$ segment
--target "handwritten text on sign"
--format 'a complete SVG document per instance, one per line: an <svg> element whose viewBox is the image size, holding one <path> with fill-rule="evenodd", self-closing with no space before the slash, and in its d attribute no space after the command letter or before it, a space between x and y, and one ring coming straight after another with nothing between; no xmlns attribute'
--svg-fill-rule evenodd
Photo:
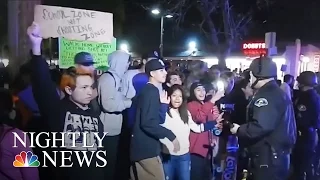
<svg viewBox="0 0 320 180"><path fill-rule="evenodd" d="M111 43L113 39L113 14L109 13L105 13L96 11L85 10L70 8L66 8L53 6L37 5L35 8L34 21L40 25L42 37L46 38L51 37L62 37L73 40L81 40L98 42Z"/></svg>
<svg viewBox="0 0 320 180"><path fill-rule="evenodd" d="M82 52L87 52L91 53L94 59L95 63L95 67L107 67L108 63L107 58L109 54L116 50L116 40L115 38L111 44L105 43L101 43L82 41L68 40L64 38L60 38L59 41L59 64L60 68L68 68L72 66L74 66L74 57L77 53Z"/></svg>

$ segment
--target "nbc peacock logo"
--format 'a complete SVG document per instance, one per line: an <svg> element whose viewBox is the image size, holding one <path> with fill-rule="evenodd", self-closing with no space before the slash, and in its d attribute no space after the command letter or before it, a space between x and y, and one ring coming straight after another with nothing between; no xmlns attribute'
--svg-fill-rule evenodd
<svg viewBox="0 0 320 180"><path fill-rule="evenodd" d="M27 152L23 151L21 153L15 156L15 161L13 162L13 166L16 167L39 167L40 163L38 160L38 157L35 155L30 151Z"/></svg>

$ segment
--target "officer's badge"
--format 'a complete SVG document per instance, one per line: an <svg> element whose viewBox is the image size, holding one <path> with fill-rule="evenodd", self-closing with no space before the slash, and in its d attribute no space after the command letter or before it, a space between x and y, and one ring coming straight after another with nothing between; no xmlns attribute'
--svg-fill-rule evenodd
<svg viewBox="0 0 320 180"><path fill-rule="evenodd" d="M299 105L298 108L299 111L306 111L307 109L305 105Z"/></svg>
<svg viewBox="0 0 320 180"><path fill-rule="evenodd" d="M255 101L254 105L258 107L260 107L268 105L268 103L267 99L263 98L259 98L259 99Z"/></svg>

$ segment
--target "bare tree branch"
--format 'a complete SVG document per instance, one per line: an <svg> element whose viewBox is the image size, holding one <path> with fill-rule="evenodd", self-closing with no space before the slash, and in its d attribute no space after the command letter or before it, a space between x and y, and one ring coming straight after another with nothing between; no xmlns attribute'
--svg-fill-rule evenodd
<svg viewBox="0 0 320 180"><path fill-rule="evenodd" d="M256 4L259 9L268 8L275 3L276 0L257 0L256 3Z"/></svg>
<svg viewBox="0 0 320 180"><path fill-rule="evenodd" d="M201 17L197 23L200 31L204 35L211 40L213 47L217 48L221 55L224 56L231 50L233 45L244 37L248 31L249 26L252 21L252 17L253 15L252 10L254 7L250 8L249 12L237 12L237 7L234 7L231 0L160 0L161 4L167 7L168 13L173 14L176 22L176 29L179 29L184 22L185 22L185 18L191 8L198 10L201 15ZM267 8L273 4L276 0L256 0L256 4L252 5L260 9ZM147 11L151 9L146 6L140 6Z"/></svg>
<svg viewBox="0 0 320 180"><path fill-rule="evenodd" d="M140 4L140 7L144 8L143 9L148 11L149 9L150 11L150 7L148 7L144 5Z"/></svg>

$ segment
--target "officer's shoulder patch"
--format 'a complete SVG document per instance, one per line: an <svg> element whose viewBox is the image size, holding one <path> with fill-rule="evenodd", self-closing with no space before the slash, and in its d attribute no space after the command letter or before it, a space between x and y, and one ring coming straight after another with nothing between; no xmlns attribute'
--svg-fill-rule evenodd
<svg viewBox="0 0 320 180"><path fill-rule="evenodd" d="M263 98L260 98L256 100L254 104L255 106L260 107L268 105L268 103L267 99Z"/></svg>
<svg viewBox="0 0 320 180"><path fill-rule="evenodd" d="M298 108L299 111L306 111L307 109L305 105L299 105Z"/></svg>

